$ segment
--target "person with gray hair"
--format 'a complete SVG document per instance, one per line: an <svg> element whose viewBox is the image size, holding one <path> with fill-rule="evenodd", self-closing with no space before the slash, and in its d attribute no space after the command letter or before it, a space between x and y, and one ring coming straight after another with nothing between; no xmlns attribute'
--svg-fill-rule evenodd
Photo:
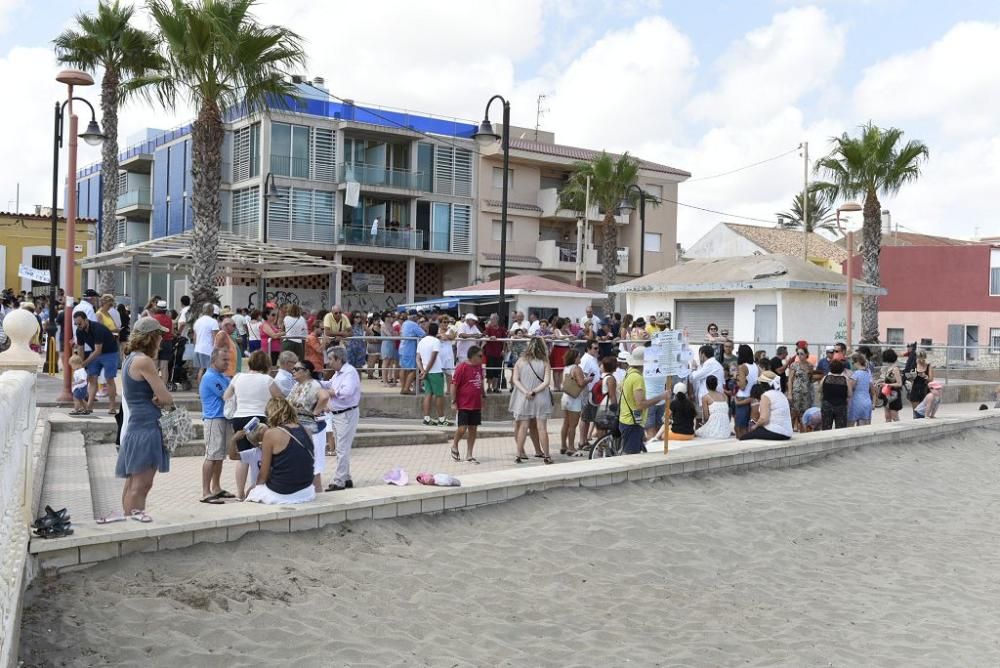
<svg viewBox="0 0 1000 668"><path fill-rule="evenodd" d="M287 397L294 387L296 383L292 369L299 360L296 354L291 351L283 351L278 355L277 362L278 369L274 377L275 382L281 391L283 396Z"/></svg>
<svg viewBox="0 0 1000 668"><path fill-rule="evenodd" d="M347 362L347 353L345 347L337 346L328 350L329 362L334 374L330 380L321 384L331 393L328 408L335 436L337 465L332 484L327 487L325 491L338 491L353 487L350 470L350 454L359 419L359 406L361 395L361 386L360 377L356 369Z"/></svg>

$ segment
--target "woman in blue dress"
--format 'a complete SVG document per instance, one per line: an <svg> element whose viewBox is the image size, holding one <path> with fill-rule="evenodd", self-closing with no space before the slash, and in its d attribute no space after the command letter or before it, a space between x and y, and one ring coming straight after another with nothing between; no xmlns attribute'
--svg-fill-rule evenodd
<svg viewBox="0 0 1000 668"><path fill-rule="evenodd" d="M853 370L851 379L853 390L848 410L848 422L850 426L870 425L871 421L874 395L875 391L871 373L866 356L861 353L856 353L852 356Z"/></svg>
<svg viewBox="0 0 1000 668"><path fill-rule="evenodd" d="M365 341L366 334L363 317L360 313L354 313L352 319L352 325L351 338L346 341L346 349L349 363L360 371L364 368L367 356L366 339Z"/></svg>
<svg viewBox="0 0 1000 668"><path fill-rule="evenodd" d="M173 400L158 372L156 360L162 334L165 330L153 317L143 317L138 320L132 330L126 348L128 355L124 363L122 373L123 393L126 406L127 419L123 429L115 476L126 479L122 496L123 514L102 518L105 522L129 518L145 523L153 520L146 512L146 501L156 473L169 471L169 453L165 448L159 422L162 408L172 405Z"/></svg>

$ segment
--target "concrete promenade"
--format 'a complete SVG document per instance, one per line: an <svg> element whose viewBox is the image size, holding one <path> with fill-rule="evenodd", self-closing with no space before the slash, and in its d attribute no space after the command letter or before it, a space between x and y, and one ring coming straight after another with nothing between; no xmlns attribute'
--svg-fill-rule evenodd
<svg viewBox="0 0 1000 668"><path fill-rule="evenodd" d="M595 486L716 470L747 471L759 467L789 467L847 448L918 440L958 434L971 428L1000 428L1000 411L975 411L975 406L945 405L939 418L799 435L787 442L753 442L697 440L671 449L670 454L656 453L594 461L555 456L556 464L547 467L537 460L515 466L512 437L485 438L476 445L481 465L452 462L445 444L388 446L355 450L352 461L356 489L321 494L313 503L287 507L271 507L234 502L218 505L199 504L201 457L173 458L171 473L158 475L147 508L155 521L146 525L130 520L100 527L91 520L118 507L121 482L113 478L114 445L85 444L81 432L53 431L48 446L43 501L58 507L68 506L74 518L75 534L58 540L32 540L30 549L43 569L59 569L90 564L135 552L180 548L199 542L227 542L253 531L290 531L313 529L350 520L376 519L465 508L510 500L524 494L554 487ZM401 488L381 484L381 474L396 466L403 466L413 478L418 471L447 472L461 477L462 488L440 488L412 485ZM232 479L234 466L226 465L223 476L224 485ZM553 437L558 433L558 421L549 425ZM332 457L327 464L327 476L333 471ZM558 453L558 443L554 438L552 451ZM37 430L39 439L49 430Z"/></svg>

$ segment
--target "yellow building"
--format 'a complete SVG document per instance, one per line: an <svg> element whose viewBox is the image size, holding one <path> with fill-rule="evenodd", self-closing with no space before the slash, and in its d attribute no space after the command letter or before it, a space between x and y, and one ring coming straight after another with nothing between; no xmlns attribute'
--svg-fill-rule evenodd
<svg viewBox="0 0 1000 668"><path fill-rule="evenodd" d="M49 285L32 281L19 276L19 265L49 270L51 239L51 217L41 215L0 212L0 274L3 278L3 287L8 287L16 291L25 290L30 292L34 287L40 294L47 294ZM74 251L77 259L95 253L97 222L89 219L78 219L76 223ZM65 274L60 270L66 263L66 218L59 217L57 227L57 260L56 264L59 286L66 290ZM77 266L74 270L77 297L81 292L81 270Z"/></svg>

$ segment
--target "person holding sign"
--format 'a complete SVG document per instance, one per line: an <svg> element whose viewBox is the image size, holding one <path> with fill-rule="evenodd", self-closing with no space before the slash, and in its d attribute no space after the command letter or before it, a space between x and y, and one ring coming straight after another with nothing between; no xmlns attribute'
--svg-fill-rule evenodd
<svg viewBox="0 0 1000 668"><path fill-rule="evenodd" d="M621 398L619 405L619 424L622 437L623 454L638 454L644 450L643 437L648 408L666 399L669 394L665 391L652 397L647 398L642 370L645 362L645 352L643 347L632 351L629 361L629 368L622 383Z"/></svg>

